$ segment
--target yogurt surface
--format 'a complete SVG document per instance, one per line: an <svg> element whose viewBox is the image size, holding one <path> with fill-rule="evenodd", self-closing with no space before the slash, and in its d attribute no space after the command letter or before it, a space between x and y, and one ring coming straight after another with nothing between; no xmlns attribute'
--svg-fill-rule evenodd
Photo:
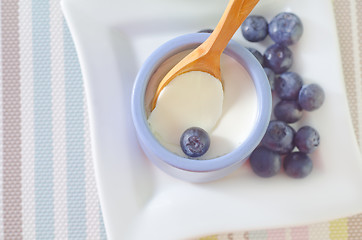
<svg viewBox="0 0 362 240"><path fill-rule="evenodd" d="M210 137L210 148L206 153L197 159L209 159L218 157L227 154L239 146L249 135L253 127L256 118L257 110L257 100L256 91L252 80L244 67L231 57L225 54L221 55L221 64L222 86L219 80L206 73L196 71L183 74L172 80L160 94L155 110L151 114L151 102L158 84L166 73L179 61L191 51L184 51L169 58L159 67L153 75L148 85L145 98L146 112L150 128L154 135L162 145L170 151L183 157L187 157L183 152L179 143L182 133L189 127L200 127L207 131ZM185 88L190 90L185 92ZM191 104L199 104L194 106Z"/></svg>
<svg viewBox="0 0 362 240"><path fill-rule="evenodd" d="M210 133L214 128L222 113L223 97L223 88L220 80L207 73L199 71L192 71L180 75L173 79L161 92L158 98L156 106L149 116L148 119L149 124L155 136L162 142L173 145L178 145L180 141L180 137L186 129L196 126L201 128Z"/></svg>

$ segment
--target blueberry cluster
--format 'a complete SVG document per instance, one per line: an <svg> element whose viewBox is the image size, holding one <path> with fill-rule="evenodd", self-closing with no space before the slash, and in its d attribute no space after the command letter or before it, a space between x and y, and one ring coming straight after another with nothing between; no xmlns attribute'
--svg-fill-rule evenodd
<svg viewBox="0 0 362 240"><path fill-rule="evenodd" d="M295 178L303 178L310 174L313 168L313 164L309 154L313 152L318 147L320 139L319 133L313 128L309 126L303 126L297 131L286 122L278 120L271 120L266 132L260 144L252 153L249 158L250 164L255 174L256 174L262 177L271 177L277 174L283 165L285 173L289 176ZM297 151L293 150L297 147Z"/></svg>
<svg viewBox="0 0 362 240"><path fill-rule="evenodd" d="M313 111L319 108L323 104L325 96L322 88L316 84L305 84L301 76L297 73L289 70L293 64L293 54L288 46L297 43L301 37L303 32L303 24L298 16L289 12L282 12L277 15L268 23L264 17L256 15L250 15L244 22L241 27L241 32L245 39L251 42L258 42L263 40L268 36L275 42L265 50L264 54L253 48L248 48L250 52L254 55L263 67L267 76L272 90L278 101L274 107L273 111L275 119L271 120L268 127L265 135L260 144L252 153L249 158L250 164L255 174L262 177L270 177L276 175L282 167L288 176L295 178L303 178L310 174L313 168L313 163L309 155L319 146L320 138L319 134L316 129L310 126L303 126L296 131L291 125L301 119L304 111Z"/></svg>

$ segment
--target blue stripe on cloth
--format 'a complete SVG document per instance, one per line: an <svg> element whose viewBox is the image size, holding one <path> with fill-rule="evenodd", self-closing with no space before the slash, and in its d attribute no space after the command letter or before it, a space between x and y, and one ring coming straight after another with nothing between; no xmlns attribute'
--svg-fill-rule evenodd
<svg viewBox="0 0 362 240"><path fill-rule="evenodd" d="M34 95L34 150L35 158L34 162L35 188L35 223L36 239L50 239L54 238L54 223L53 190L53 166L52 121L52 100L51 77L51 62L50 39L50 16L49 1L39 0L32 0L32 27L33 61L33 71L34 83L33 87Z"/></svg>
<svg viewBox="0 0 362 240"><path fill-rule="evenodd" d="M69 31L65 22L63 23L64 34L64 56L65 88L66 118L66 145L67 167L67 196L68 218L68 235L69 239L86 239L87 228L86 223L86 213L85 170L85 142L84 119L83 84L81 72L73 42Z"/></svg>

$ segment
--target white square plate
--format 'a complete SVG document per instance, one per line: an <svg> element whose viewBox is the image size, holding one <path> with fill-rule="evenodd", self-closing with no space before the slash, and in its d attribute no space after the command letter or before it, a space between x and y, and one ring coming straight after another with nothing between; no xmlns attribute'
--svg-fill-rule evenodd
<svg viewBox="0 0 362 240"><path fill-rule="evenodd" d="M145 58L162 43L176 36L216 26L228 1L194 0L63 0L62 7L75 42L84 78L89 109L95 169L101 204L107 233L110 239L181 239L225 232L280 227L326 221L359 213L362 209L362 162L353 132L341 69L341 63L331 0L261 0L253 13L262 14L269 20L280 11L291 11L300 16L304 25L304 33L300 42L293 47L295 63L292 70L298 72L306 83L319 83L326 91L326 101L319 110L304 115L301 124L309 124L317 129L322 137L319 149L311 156L314 162L314 169L310 176L301 180L290 179L282 173L270 179L263 179L255 176L247 164L226 178L208 184L191 184L174 179L155 168L143 154L137 143L130 112L130 100L132 85L138 70ZM270 39L258 45L246 43L238 31L233 38L246 46L253 46L262 51L271 43Z"/></svg>

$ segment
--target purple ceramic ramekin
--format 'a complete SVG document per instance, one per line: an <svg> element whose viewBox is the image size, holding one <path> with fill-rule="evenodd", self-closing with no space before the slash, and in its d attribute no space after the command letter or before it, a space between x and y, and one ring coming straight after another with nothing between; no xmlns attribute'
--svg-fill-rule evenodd
<svg viewBox="0 0 362 240"><path fill-rule="evenodd" d="M233 40L230 41L223 53L226 54L238 61L247 71L253 81L256 90L257 100L257 113L253 127L251 132L244 142L232 151L222 156L216 158L205 160L198 160L185 158L171 152L161 145L151 132L147 120L145 106L145 95L148 83L151 77L159 66L168 58L180 52L187 50L194 49L207 39L210 34L202 33L193 33L177 37L167 42L154 51L147 59L142 66L136 78L132 95L132 116L138 139L141 146L146 155L154 164L167 173L177 178L191 182L206 182L215 180L224 177L243 164L251 153L259 144L266 131L270 118L272 106L272 99L270 86L263 68L253 55L249 51Z"/></svg>

